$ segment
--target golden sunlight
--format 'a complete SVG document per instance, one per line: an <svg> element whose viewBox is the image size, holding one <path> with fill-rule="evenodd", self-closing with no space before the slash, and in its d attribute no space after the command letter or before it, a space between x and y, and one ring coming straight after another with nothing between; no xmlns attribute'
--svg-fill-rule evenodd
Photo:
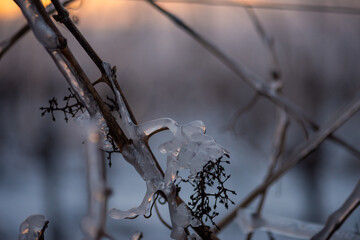
<svg viewBox="0 0 360 240"><path fill-rule="evenodd" d="M1 0L0 3L0 20L12 20L17 18L22 15L20 10L13 0ZM47 5L52 1L50 0L42 0L42 2L46 5Z"/></svg>

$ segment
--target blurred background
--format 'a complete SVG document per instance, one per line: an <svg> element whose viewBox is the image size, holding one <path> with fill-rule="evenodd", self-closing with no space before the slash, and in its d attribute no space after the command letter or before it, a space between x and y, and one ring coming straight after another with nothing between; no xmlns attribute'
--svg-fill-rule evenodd
<svg viewBox="0 0 360 240"><path fill-rule="evenodd" d="M162 117L170 117L182 124L201 119L207 127L207 133L230 152L231 157L227 172L232 175L226 185L238 193L232 199L237 203L264 179L272 151L272 142L276 121L276 107L263 97L252 108L237 119L235 129L228 127L237 110L246 105L255 92L200 45L147 3L142 1L104 0L83 0L72 5L70 13L78 18L78 27L103 60L117 66L118 80L138 121L143 122ZM49 115L42 117L39 108L48 105L48 100L55 96L60 104L67 93L67 84L50 57L30 31L0 60L0 239L17 239L20 223L31 214L43 214L50 222L45 239L81 239L80 221L86 213L87 202L84 144L84 130L73 119L66 124L59 112L54 123ZM284 83L283 94L321 125L358 94L360 89L360 27L360 15L271 9L254 9L266 31L273 36ZM264 209L265 213L323 224L329 214L341 206L356 184L360 175L360 160L338 145L326 140L319 149L270 188ZM159 3L165 8L174 13L233 58L267 80L271 65L267 50L243 8L180 3ZM118 155L113 157L113 166L107 169L109 186L114 190L108 206L126 209L139 205L146 191L144 183L133 168ZM149 220L141 216L134 220L108 220L108 232L117 239L130 239L134 231L142 231L145 239L169 239L170 231L162 225L154 213ZM12 0L0 0L0 42L11 36L26 22ZM70 48L91 80L95 80L101 76L96 67L64 27L57 25L68 40ZM360 151L360 115L357 114L336 132ZM311 4L360 8L360 1L338 0L295 1L291 0L271 1L265 3ZM305 140L300 125L292 121L287 135L286 156ZM150 145L161 163L165 167L165 158L156 148L170 137L165 132L151 138ZM244 238L241 230L235 221L218 235L222 239ZM357 209L341 228L355 232L360 230L360 209ZM254 234L254 239L268 239L263 232ZM165 219L169 219L166 206L160 209ZM214 221L219 221L227 212L220 208L221 215ZM186 199L191 191L186 189L181 196ZM255 203L250 208L256 209ZM284 239L275 235L276 239Z"/></svg>

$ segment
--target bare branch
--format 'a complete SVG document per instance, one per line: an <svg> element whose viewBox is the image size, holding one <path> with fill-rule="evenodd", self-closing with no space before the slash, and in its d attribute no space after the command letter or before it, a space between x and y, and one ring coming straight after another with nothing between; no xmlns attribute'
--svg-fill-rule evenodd
<svg viewBox="0 0 360 240"><path fill-rule="evenodd" d="M331 238L334 234L341 226L345 221L351 214L360 204L360 179L352 192L341 207L329 216L323 229L316 234L316 235L311 238L311 240L327 240Z"/></svg>
<svg viewBox="0 0 360 240"><path fill-rule="evenodd" d="M273 37L266 32L264 27L252 6L250 5L247 7L245 7L245 10L250 19L253 24L256 31L260 37L267 50L271 60L270 78L273 79L280 79L282 74L281 75L281 70L277 55L275 50ZM275 80L274 84L278 83Z"/></svg>
<svg viewBox="0 0 360 240"><path fill-rule="evenodd" d="M218 228L212 229L215 234L220 231L232 221L237 215L237 211L241 208L247 207L257 196L263 192L278 179L290 170L311 153L318 148L323 141L340 127L357 112L360 108L360 97L358 96L347 108L339 113L330 121L318 132L313 136L306 142L294 153L289 157L285 165L274 173L271 177L267 179L259 186L254 189L242 202L238 204L236 208L221 221L217 224Z"/></svg>
<svg viewBox="0 0 360 240"><path fill-rule="evenodd" d="M281 108L285 111L298 122L304 122L308 124L310 128L316 131L319 129L319 126L302 112L299 108L294 105L285 98L281 96L275 91L264 81L253 73L248 70L245 66L239 64L229 56L224 53L216 46L202 36L191 28L180 19L171 13L160 6L152 0L147 0L151 5L162 13L171 21L177 26L182 29L210 52L223 63L241 79L258 94L265 97ZM335 135L331 135L328 137L335 142L343 146L358 158L360 158L360 152L349 144L340 138Z"/></svg>

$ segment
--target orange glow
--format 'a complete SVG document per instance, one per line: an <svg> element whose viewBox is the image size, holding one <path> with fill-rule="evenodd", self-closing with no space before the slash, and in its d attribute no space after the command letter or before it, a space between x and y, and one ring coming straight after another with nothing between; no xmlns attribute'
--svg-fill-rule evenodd
<svg viewBox="0 0 360 240"><path fill-rule="evenodd" d="M0 20L12 20L18 18L20 15L21 17L21 11L18 6L17 6L13 0L1 0L0 3ZM46 5L47 5L52 1L50 0L42 0L42 2Z"/></svg>

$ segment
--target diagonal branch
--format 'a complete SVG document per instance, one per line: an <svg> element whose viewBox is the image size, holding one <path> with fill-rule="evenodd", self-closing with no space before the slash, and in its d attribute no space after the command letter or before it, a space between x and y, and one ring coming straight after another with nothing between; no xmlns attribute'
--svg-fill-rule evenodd
<svg viewBox="0 0 360 240"><path fill-rule="evenodd" d="M216 233L220 231L232 221L237 215L237 211L241 208L247 207L255 198L263 192L271 185L277 180L294 167L306 157L318 148L322 142L339 128L357 112L360 108L360 96L358 96L345 110L341 111L318 132L313 136L306 142L294 153L289 157L285 165L277 171L273 173L271 177L267 179L260 185L253 190L242 202L238 204L236 208L221 221L218 225L219 228L212 230Z"/></svg>
<svg viewBox="0 0 360 240"><path fill-rule="evenodd" d="M312 129L316 131L319 130L319 125L306 116L300 109L284 97L280 96L279 94L260 78L250 71L244 66L239 64L233 59L220 50L219 48L191 28L180 19L160 6L152 0L147 0L152 6L162 13L172 22L177 26L182 29L217 58L241 79L258 94L268 99L286 112L298 122L305 122ZM331 134L328 138L341 145L358 158L360 158L360 151L356 149L336 135Z"/></svg>
<svg viewBox="0 0 360 240"><path fill-rule="evenodd" d="M353 191L349 196L341 207L329 216L323 229L310 239L313 240L326 240L330 239L333 234L338 230L345 221L351 214L360 204L360 180L359 180Z"/></svg>

